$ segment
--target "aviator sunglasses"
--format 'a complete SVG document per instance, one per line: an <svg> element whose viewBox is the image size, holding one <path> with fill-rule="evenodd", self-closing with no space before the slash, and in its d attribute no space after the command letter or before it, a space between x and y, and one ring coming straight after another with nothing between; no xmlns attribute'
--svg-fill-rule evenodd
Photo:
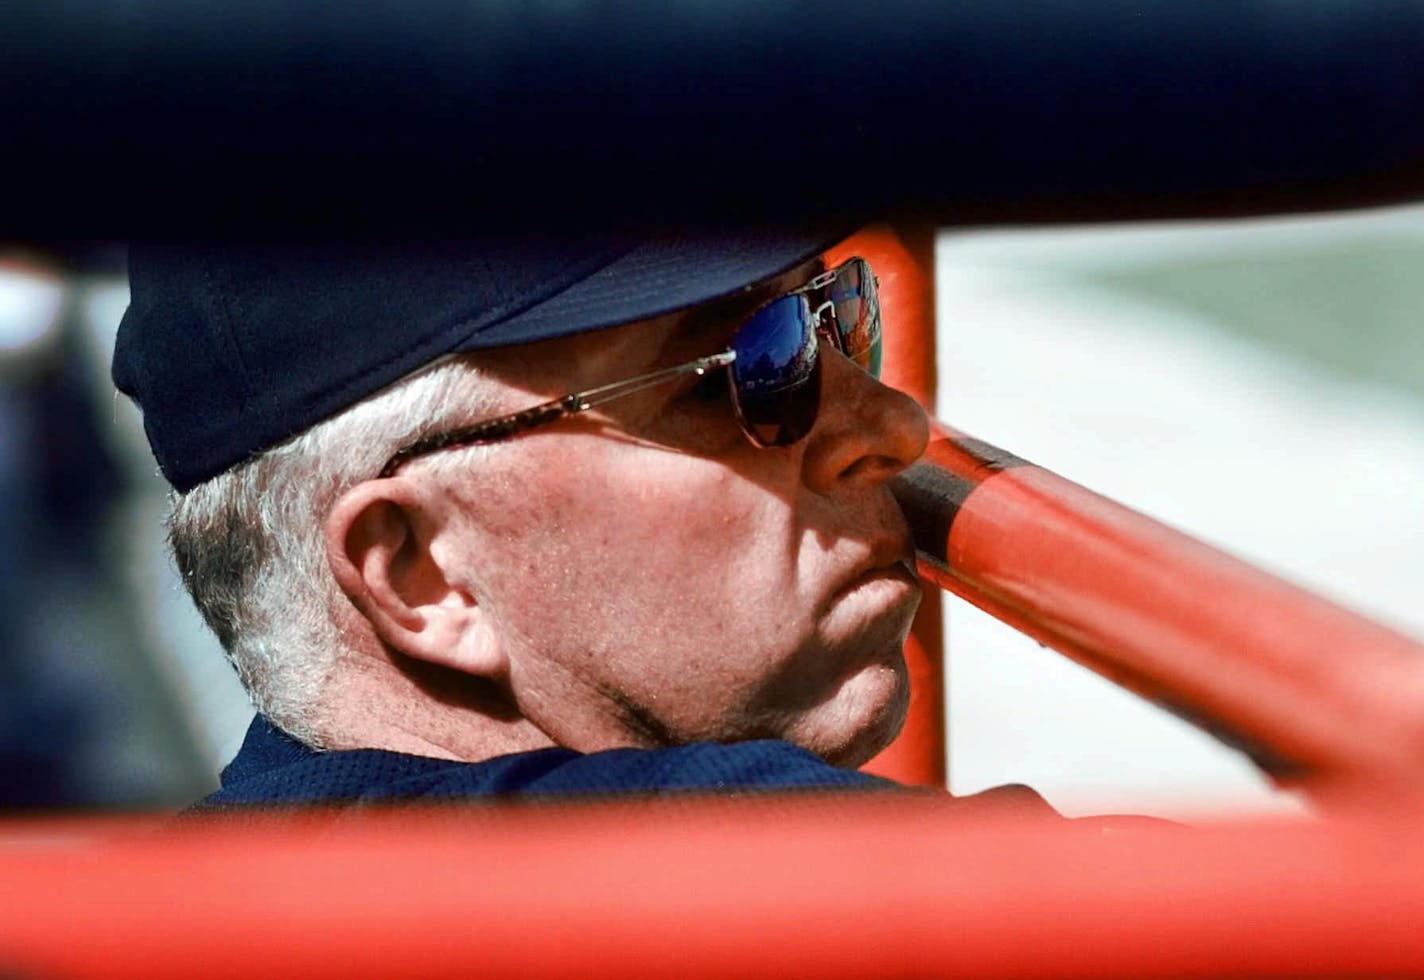
<svg viewBox="0 0 1424 980"><path fill-rule="evenodd" d="M706 376L725 369L732 404L740 427L752 443L763 448L790 446L804 437L814 425L820 405L821 371L818 337L827 336L838 351L878 380L883 352L877 281L865 259L856 257L812 278L807 284L762 304L741 322L726 350L683 364L553 399L525 410L423 438L397 451L386 463L379 476L388 477L409 459L450 448L494 442L649 388L689 376Z"/></svg>

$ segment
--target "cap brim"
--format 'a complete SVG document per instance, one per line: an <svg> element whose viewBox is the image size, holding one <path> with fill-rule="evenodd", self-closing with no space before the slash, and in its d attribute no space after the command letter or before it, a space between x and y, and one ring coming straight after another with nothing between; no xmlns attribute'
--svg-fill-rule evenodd
<svg viewBox="0 0 1424 980"><path fill-rule="evenodd" d="M452 349L464 351L527 343L577 334L655 317L729 297L805 263L847 236L848 228L830 232L809 232L780 235L756 232L659 239L636 246L553 294L506 318L479 326Z"/></svg>

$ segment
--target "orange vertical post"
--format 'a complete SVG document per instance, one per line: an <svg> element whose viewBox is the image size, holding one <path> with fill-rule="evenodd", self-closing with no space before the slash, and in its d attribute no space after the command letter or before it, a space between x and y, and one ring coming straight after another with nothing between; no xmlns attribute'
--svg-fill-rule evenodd
<svg viewBox="0 0 1424 980"><path fill-rule="evenodd" d="M886 383L911 395L933 416L936 392L934 265L934 226L898 227L875 225L860 231L829 252L826 260L832 264L856 254L868 259L879 280L885 332L882 378ZM944 787L946 783L944 653L941 592L936 586L924 584L924 596L904 649L911 683L911 701L905 726L897 739L863 768L867 771L906 783Z"/></svg>

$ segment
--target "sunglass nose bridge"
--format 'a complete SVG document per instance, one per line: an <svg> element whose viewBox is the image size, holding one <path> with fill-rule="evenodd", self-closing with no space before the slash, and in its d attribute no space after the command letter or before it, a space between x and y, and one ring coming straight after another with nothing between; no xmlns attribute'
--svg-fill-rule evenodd
<svg viewBox="0 0 1424 980"><path fill-rule="evenodd" d="M817 332L826 336L839 351L842 347L838 326L838 320L834 303L829 299L812 308L812 313Z"/></svg>

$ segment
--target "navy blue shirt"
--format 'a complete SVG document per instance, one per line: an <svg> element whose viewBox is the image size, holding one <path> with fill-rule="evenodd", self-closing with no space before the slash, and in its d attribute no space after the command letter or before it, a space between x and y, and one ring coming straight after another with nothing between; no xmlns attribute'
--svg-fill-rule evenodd
<svg viewBox="0 0 1424 980"><path fill-rule="evenodd" d="M579 794L596 795L682 791L896 788L891 781L831 766L807 750L782 741L756 741L726 745L706 743L659 749L618 749L586 754L558 747L509 755L474 764L373 749L318 752L278 730L260 715L253 720L239 753L221 774L221 788L196 806L198 810L251 804L286 805L417 800L443 801L514 794L527 795Z"/></svg>

